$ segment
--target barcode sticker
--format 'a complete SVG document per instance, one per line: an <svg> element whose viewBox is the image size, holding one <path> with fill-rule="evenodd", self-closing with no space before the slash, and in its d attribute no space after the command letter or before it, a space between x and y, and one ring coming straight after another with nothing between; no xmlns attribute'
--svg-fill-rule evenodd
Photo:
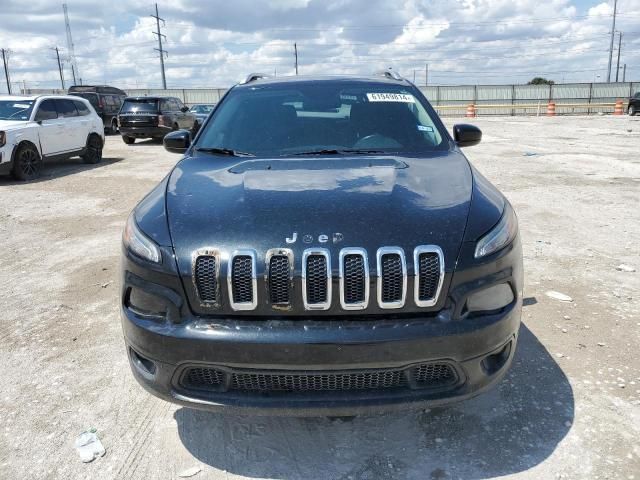
<svg viewBox="0 0 640 480"><path fill-rule="evenodd" d="M370 102L392 102L411 103L415 103L415 99L413 95L408 94L392 93L367 93L367 97Z"/></svg>

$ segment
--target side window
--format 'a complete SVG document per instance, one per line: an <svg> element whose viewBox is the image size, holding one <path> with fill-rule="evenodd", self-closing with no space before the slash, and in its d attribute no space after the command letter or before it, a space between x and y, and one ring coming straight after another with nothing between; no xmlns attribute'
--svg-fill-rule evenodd
<svg viewBox="0 0 640 480"><path fill-rule="evenodd" d="M35 117L35 121L41 121L46 120L57 119L58 116L54 100L50 99L43 101L38 108L38 110Z"/></svg>
<svg viewBox="0 0 640 480"><path fill-rule="evenodd" d="M105 98L107 105L113 106L116 105L116 101L115 103L114 98L112 95L106 95Z"/></svg>
<svg viewBox="0 0 640 480"><path fill-rule="evenodd" d="M172 110L170 103L168 99L163 99L161 100L160 109L162 113L168 112Z"/></svg>
<svg viewBox="0 0 640 480"><path fill-rule="evenodd" d="M90 114L90 111L86 104L80 101L78 101L74 100L73 102L80 116L85 116Z"/></svg>
<svg viewBox="0 0 640 480"><path fill-rule="evenodd" d="M184 106L183 102L179 99L175 99L175 100L177 104L177 109L180 110L184 107Z"/></svg>
<svg viewBox="0 0 640 480"><path fill-rule="evenodd" d="M179 109L178 101L179 102L177 99L173 98L170 99L171 109L174 111L179 111L180 107Z"/></svg>
<svg viewBox="0 0 640 480"><path fill-rule="evenodd" d="M65 99L55 99L56 107L58 111L59 117L66 118L74 117L79 116L73 101Z"/></svg>

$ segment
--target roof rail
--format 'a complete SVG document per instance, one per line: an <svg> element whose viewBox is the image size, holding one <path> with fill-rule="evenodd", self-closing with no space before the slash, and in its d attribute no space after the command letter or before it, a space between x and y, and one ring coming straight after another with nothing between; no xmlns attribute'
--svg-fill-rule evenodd
<svg viewBox="0 0 640 480"><path fill-rule="evenodd" d="M387 69L378 71L375 72L375 75L382 76L393 80L400 81L404 80L404 79L399 73L390 68Z"/></svg>
<svg viewBox="0 0 640 480"><path fill-rule="evenodd" d="M261 73L251 73L244 79L245 80L240 82L240 84L246 84L255 81L259 79L268 78L270 77L270 75Z"/></svg>

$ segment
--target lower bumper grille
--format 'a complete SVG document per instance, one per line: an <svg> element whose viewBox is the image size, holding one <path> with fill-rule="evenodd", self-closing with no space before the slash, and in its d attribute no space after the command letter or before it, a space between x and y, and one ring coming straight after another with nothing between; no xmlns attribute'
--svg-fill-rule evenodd
<svg viewBox="0 0 640 480"><path fill-rule="evenodd" d="M225 391L252 392L314 392L325 391L329 392L374 390L440 388L455 385L459 379L453 366L447 363L425 363L397 369L379 369L360 371L304 372L295 371L287 372L280 371L272 372L244 370L240 371L232 371L210 367L195 367L187 368L182 375L180 383L184 389L216 392Z"/></svg>

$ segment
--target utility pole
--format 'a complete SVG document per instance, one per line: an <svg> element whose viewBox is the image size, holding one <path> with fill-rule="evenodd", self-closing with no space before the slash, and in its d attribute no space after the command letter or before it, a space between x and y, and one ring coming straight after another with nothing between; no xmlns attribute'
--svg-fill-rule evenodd
<svg viewBox="0 0 640 480"><path fill-rule="evenodd" d="M4 67L6 81L8 94L11 94L11 88L8 70L8 50L4 49L1 49Z"/></svg>
<svg viewBox="0 0 640 480"><path fill-rule="evenodd" d="M62 89L64 90L65 88L64 78L62 65L60 59L59 50L57 46L56 47L51 49L56 51L58 65L60 77Z"/></svg>
<svg viewBox="0 0 640 480"><path fill-rule="evenodd" d="M425 66L425 86L428 86L428 63L426 63Z"/></svg>
<svg viewBox="0 0 640 480"><path fill-rule="evenodd" d="M294 47L295 63L295 70L297 76L298 74L298 58L297 43L294 43Z"/></svg>
<svg viewBox="0 0 640 480"><path fill-rule="evenodd" d="M68 56L68 60L71 65L72 75L74 85L76 85L76 73L79 77L79 73L74 52L74 47L72 39L70 24L69 20L67 7L66 3L63 4L63 8L65 20L67 42Z"/></svg>
<svg viewBox="0 0 640 480"><path fill-rule="evenodd" d="M618 81L619 76L620 60L621 50L622 32L618 32L619 34L619 40L617 56L616 78L616 84Z"/></svg>
<svg viewBox="0 0 640 480"><path fill-rule="evenodd" d="M610 44L608 64L608 69L607 80L608 84L611 80L611 74L612 60L614 41L615 30L615 26L617 10L617 0L614 0L614 10L613 15L611 35Z"/></svg>
<svg viewBox="0 0 640 480"><path fill-rule="evenodd" d="M166 36L161 33L160 26L160 21L162 21L164 27L165 25L165 20L159 17L158 9L157 2L155 5L155 15L150 15L156 19L157 27L157 31L152 33L158 36L158 40L159 48L154 50L158 51L160 55L160 60L162 80L163 89L167 90L166 82L164 60L164 54L167 53L162 46L162 38L163 36L166 40Z"/></svg>
<svg viewBox="0 0 640 480"><path fill-rule="evenodd" d="M623 67L623 75L622 82L624 83L626 80L626 64L624 64Z"/></svg>

